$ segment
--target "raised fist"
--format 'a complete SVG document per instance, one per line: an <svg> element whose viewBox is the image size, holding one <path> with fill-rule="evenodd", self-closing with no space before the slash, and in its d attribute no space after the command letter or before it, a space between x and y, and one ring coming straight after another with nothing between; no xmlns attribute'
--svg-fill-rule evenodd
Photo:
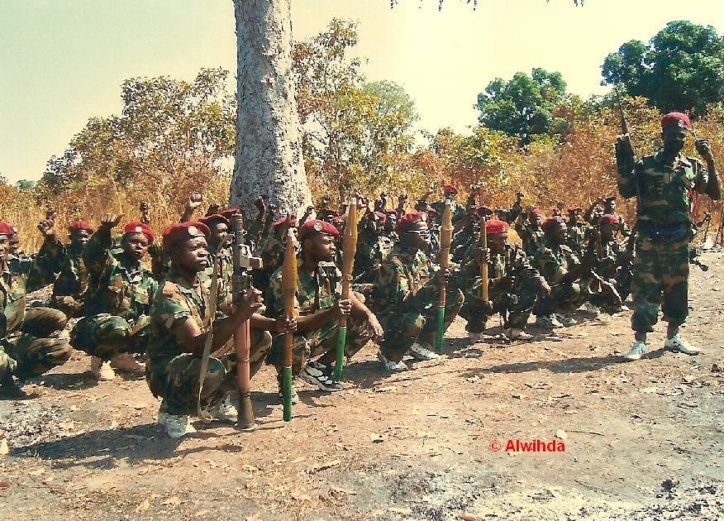
<svg viewBox="0 0 724 521"><path fill-rule="evenodd" d="M100 227L108 230L112 229L119 224L125 214L104 213L101 217Z"/></svg>

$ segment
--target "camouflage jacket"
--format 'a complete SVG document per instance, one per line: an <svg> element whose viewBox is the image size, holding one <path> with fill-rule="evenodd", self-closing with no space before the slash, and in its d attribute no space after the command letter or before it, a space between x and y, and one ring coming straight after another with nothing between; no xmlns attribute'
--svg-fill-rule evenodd
<svg viewBox="0 0 724 521"><path fill-rule="evenodd" d="M331 263L320 263L319 267L315 273L310 273L305 266L300 255L298 259L298 282L294 305L300 316L310 315L322 310L333 307L337 298L341 295L342 275L338 267ZM276 319L284 314L284 299L282 283L283 268L279 268L272 276L268 293L266 315Z"/></svg>
<svg viewBox="0 0 724 521"><path fill-rule="evenodd" d="M600 252L594 270L597 274L605 278L611 278L615 276L617 269L621 264L626 254L626 248L624 244L614 239L607 241L602 241L600 247Z"/></svg>
<svg viewBox="0 0 724 521"><path fill-rule="evenodd" d="M375 283L369 307L376 313L396 313L407 310L413 297L418 296L433 303L436 293L436 288L429 282L433 269L428 257L425 253L420 250L413 252L396 245L390 254L381 265Z"/></svg>
<svg viewBox="0 0 724 521"><path fill-rule="evenodd" d="M55 275L53 271L47 269L46 264L37 254L29 255L20 252L18 255L8 255L8 264L10 272L23 277L25 281L25 288L26 292L31 292L41 288L53 282Z"/></svg>
<svg viewBox="0 0 724 521"><path fill-rule="evenodd" d="M520 247L513 245L506 245L505 254L494 255L488 266L489 292L503 291L502 281L505 276L514 277L516 287L522 282L531 279L537 279L541 276L537 269L532 266L530 260ZM473 252L480 247L476 245L468 249L466 256L466 261L458 272L458 284L465 294L477 299L481 298L481 287L480 283L481 273L481 267L475 260Z"/></svg>
<svg viewBox="0 0 724 521"><path fill-rule="evenodd" d="M625 161L619 161L617 184L620 195L624 197L638 197L638 221L665 227L684 223L692 225L692 192L707 193L709 175L703 164L696 158L679 155L672 164L667 163L661 151L654 155L645 156L635 164L633 171L629 171ZM639 232L646 230L640 227Z"/></svg>
<svg viewBox="0 0 724 521"><path fill-rule="evenodd" d="M582 222L577 222L574 226L567 222L568 236L567 246L574 252L579 254L586 246L586 239L588 226Z"/></svg>
<svg viewBox="0 0 724 521"><path fill-rule="evenodd" d="M153 303L150 311L151 323L151 331L147 351L149 359L151 364L165 364L176 356L186 351L183 345L179 343L172 331L173 328L188 319L194 320L203 333L209 330L210 321L207 316L210 300L210 293L208 285L204 283L206 278L204 273L199 274L200 285L195 289L172 267L166 277L160 284L153 297Z"/></svg>
<svg viewBox="0 0 724 521"><path fill-rule="evenodd" d="M84 299L88 290L88 273L82 255L82 249L73 247L69 245L64 248L64 257L60 268L60 272L57 277L53 288L52 301L54 306L72 316L76 316L82 311Z"/></svg>
<svg viewBox="0 0 724 521"><path fill-rule="evenodd" d="M538 252L534 258L534 263L548 283L552 285L561 283L566 275L574 268L580 265L580 261L576 254L568 247L564 245L560 246L559 252L548 244Z"/></svg>
<svg viewBox="0 0 724 521"><path fill-rule="evenodd" d="M100 227L90 239L85 248L82 257L88 272L88 292L85 300L84 311L87 316L103 313L109 313L123 318L132 322L142 315L148 315L153 296L158 288L158 283L153 277L151 272L144 269L139 265L136 270L130 270L122 262L122 253L115 256L111 254L112 241L109 232Z"/></svg>
<svg viewBox="0 0 724 521"><path fill-rule="evenodd" d="M0 307L2 310L2 315L0 315L0 338L5 337L6 335L15 331L21 326L25 315L26 303L25 294L26 296L26 277L12 272L7 267L0 274Z"/></svg>
<svg viewBox="0 0 724 521"><path fill-rule="evenodd" d="M533 257L544 247L545 243L543 230L540 228L534 229L527 223L522 222L519 218L515 225L515 228L522 241L524 251L528 256Z"/></svg>
<svg viewBox="0 0 724 521"><path fill-rule="evenodd" d="M379 267L384 259L390 254L394 246L393 241L384 235L366 234L358 244L356 253L354 266L355 280L362 282L371 282L374 280L376 271Z"/></svg>

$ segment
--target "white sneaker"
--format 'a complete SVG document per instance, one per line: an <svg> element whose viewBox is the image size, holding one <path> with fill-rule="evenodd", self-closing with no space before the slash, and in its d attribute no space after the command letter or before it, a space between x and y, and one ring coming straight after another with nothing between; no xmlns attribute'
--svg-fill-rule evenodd
<svg viewBox="0 0 724 521"><path fill-rule="evenodd" d="M145 374L145 364L138 363L131 353L120 353L115 355L110 362L111 366L121 371L134 374L141 375Z"/></svg>
<svg viewBox="0 0 724 521"><path fill-rule="evenodd" d="M673 352L680 352L689 355L695 355L699 354L700 350L692 346L678 334L671 338L667 338L664 344L664 349L669 350Z"/></svg>
<svg viewBox="0 0 724 521"><path fill-rule="evenodd" d="M569 327L577 324L577 321L573 318L567 315L561 314L556 314L555 316L559 323L560 323L565 327Z"/></svg>
<svg viewBox="0 0 724 521"><path fill-rule="evenodd" d="M538 316L535 323L538 326L548 329L554 329L563 327L563 325L559 322L554 314L543 316Z"/></svg>
<svg viewBox="0 0 724 521"><path fill-rule="evenodd" d="M115 379L115 372L111 367L110 362L103 362L101 358L92 355L91 360L91 371L95 379L99 381L109 381Z"/></svg>
<svg viewBox="0 0 724 521"><path fill-rule="evenodd" d="M628 360L636 360L641 359L642 355L646 353L647 349L646 343L642 341L634 341L630 349L626 354L622 355L622 357Z"/></svg>
<svg viewBox="0 0 724 521"><path fill-rule="evenodd" d="M483 338L484 334L483 332L468 332L468 338L474 341L477 341Z"/></svg>
<svg viewBox="0 0 724 521"><path fill-rule="evenodd" d="M188 416L184 415L173 415L166 413L159 413L159 423L164 425L166 434L171 438L178 439L188 434L196 432L196 430L190 422Z"/></svg>
<svg viewBox="0 0 724 521"><path fill-rule="evenodd" d="M510 340L531 340L534 336L530 334L521 329L515 328L508 328L504 330L504 335Z"/></svg>
<svg viewBox="0 0 724 521"><path fill-rule="evenodd" d="M434 352L426 347L422 345L415 341L409 349L408 352L411 356L417 360L432 360L440 358L440 355Z"/></svg>
<svg viewBox="0 0 724 521"><path fill-rule="evenodd" d="M210 411L213 418L229 423L236 423L238 419L238 412L236 407L231 402L230 396L227 395L225 399Z"/></svg>
<svg viewBox="0 0 724 521"><path fill-rule="evenodd" d="M390 372L401 372L409 370L408 366L401 361L396 362L389 360L380 352L378 354L378 358L383 365L384 369Z"/></svg>
<svg viewBox="0 0 724 521"><path fill-rule="evenodd" d="M599 316L601 312L599 307L589 302L585 302L583 306L584 311L591 314L595 316Z"/></svg>

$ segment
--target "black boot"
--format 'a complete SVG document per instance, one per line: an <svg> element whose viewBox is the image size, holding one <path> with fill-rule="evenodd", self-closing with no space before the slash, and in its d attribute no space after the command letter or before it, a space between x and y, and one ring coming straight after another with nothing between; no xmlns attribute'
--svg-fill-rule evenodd
<svg viewBox="0 0 724 521"><path fill-rule="evenodd" d="M8 370L0 382L0 398L9 399L24 399L28 398L28 394L20 388L20 386L14 381L13 376Z"/></svg>

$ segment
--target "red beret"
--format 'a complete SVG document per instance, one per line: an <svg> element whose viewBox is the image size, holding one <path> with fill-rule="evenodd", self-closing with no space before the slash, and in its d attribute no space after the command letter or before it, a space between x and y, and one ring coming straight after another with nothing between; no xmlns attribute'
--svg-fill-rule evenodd
<svg viewBox="0 0 724 521"><path fill-rule="evenodd" d="M182 240L186 240L191 238L203 236L208 238L210 234L210 230L207 225L200 221L198 222L187 222L175 223L167 227L163 233L163 248L168 251L177 243Z"/></svg>
<svg viewBox="0 0 724 521"><path fill-rule="evenodd" d="M227 208L227 209L220 211L219 214L226 218L229 222L231 220L231 216L235 214L239 213L242 211L238 208Z"/></svg>
<svg viewBox="0 0 724 521"><path fill-rule="evenodd" d="M682 127L686 129L691 129L691 123L689 117L685 114L678 112L672 112L667 114L662 117L661 122L662 130L672 126L677 126Z"/></svg>
<svg viewBox="0 0 724 521"><path fill-rule="evenodd" d="M316 233L322 233L331 235L335 237L339 237L339 231L331 223L320 220L311 220L304 223L298 230L298 237L301 242L306 236Z"/></svg>
<svg viewBox="0 0 724 521"><path fill-rule="evenodd" d="M380 221L385 222L387 218L387 214L385 212L377 211L373 213Z"/></svg>
<svg viewBox="0 0 724 521"><path fill-rule="evenodd" d="M541 227L546 234L550 233L557 224L565 224L562 218L558 216L553 216L555 217L550 217L544 221Z"/></svg>
<svg viewBox="0 0 724 521"><path fill-rule="evenodd" d="M506 222L496 219L487 220L485 224L486 234L498 234L507 233L509 226Z"/></svg>
<svg viewBox="0 0 724 521"><path fill-rule="evenodd" d="M69 233L70 232L84 230L93 233L95 230L90 224L83 220L77 220L73 222L68 226Z"/></svg>
<svg viewBox="0 0 724 521"><path fill-rule="evenodd" d="M230 223L229 219L223 215L219 214L214 214L205 216L198 219L198 222L204 224L210 229L211 226L217 223L222 223L228 226Z"/></svg>
<svg viewBox="0 0 724 521"><path fill-rule="evenodd" d="M449 184L445 184L443 187L443 191L446 192L450 192L457 195L458 191L453 185Z"/></svg>
<svg viewBox="0 0 724 521"><path fill-rule="evenodd" d="M536 216L542 216L542 215L541 211L537 208L533 208L529 213L529 217Z"/></svg>
<svg viewBox="0 0 724 521"><path fill-rule="evenodd" d="M272 228L276 229L281 226L289 220L289 225L292 227L297 227L298 223L296 216L292 214L293 215L287 216L283 216L278 219L272 224Z"/></svg>
<svg viewBox="0 0 724 521"><path fill-rule="evenodd" d="M619 219L615 216L611 214L605 214L601 217L600 221L602 225L604 223L613 225L615 224L618 225L619 223Z"/></svg>
<svg viewBox="0 0 724 521"><path fill-rule="evenodd" d="M123 230L124 235L127 234L138 233L142 233L148 238L149 244L153 244L155 237L154 233L148 225L139 221L134 221L127 223Z"/></svg>
<svg viewBox="0 0 724 521"><path fill-rule="evenodd" d="M477 208L477 212L478 216L483 217L489 215L493 215L494 211L493 209L487 206L484 205Z"/></svg>
<svg viewBox="0 0 724 521"><path fill-rule="evenodd" d="M14 228L9 224L5 222L1 221L0 222L0 235L4 235L11 236L15 234Z"/></svg>
<svg viewBox="0 0 724 521"><path fill-rule="evenodd" d="M419 222L424 222L427 220L425 214L422 212L414 212L403 215L399 220L396 226L397 233L402 233L406 232L415 224Z"/></svg>

